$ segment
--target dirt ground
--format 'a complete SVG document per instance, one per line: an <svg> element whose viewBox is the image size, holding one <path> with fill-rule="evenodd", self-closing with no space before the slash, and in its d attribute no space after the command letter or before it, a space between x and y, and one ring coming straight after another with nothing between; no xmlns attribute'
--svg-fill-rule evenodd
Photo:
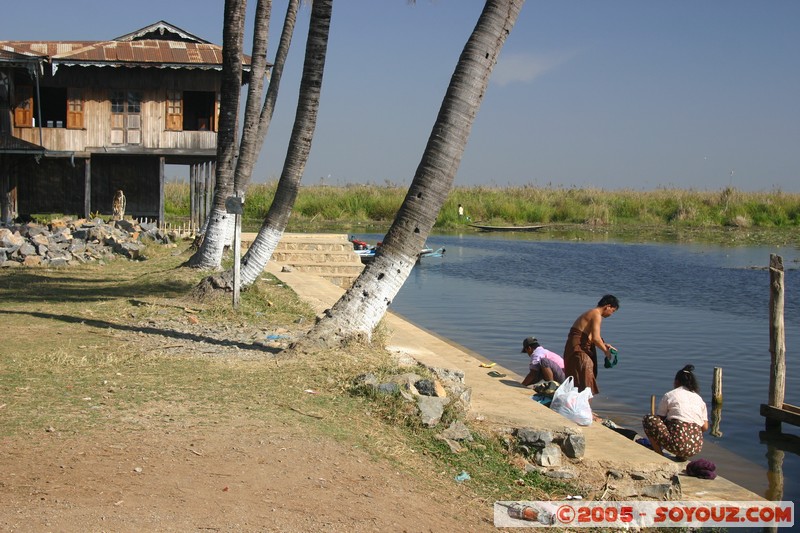
<svg viewBox="0 0 800 533"><path fill-rule="evenodd" d="M331 439L312 438L295 428L254 425L250 419L206 426L203 420L184 419L178 427L144 423L140 432L110 432L83 437L65 437L55 431L0 441L0 528L4 531L122 532L129 531L342 531L492 531L490 505L470 501L468 496L452 489L452 482L438 486L396 470L388 462L376 460L359 448L346 446Z"/></svg>
<svg viewBox="0 0 800 533"><path fill-rule="evenodd" d="M252 338L264 338L265 328L236 323L222 324L200 312L184 313L182 303L148 297L156 306L132 298L119 309L97 297L99 281L92 286L79 279L81 289L70 288L77 272L65 272L62 278L41 276L34 272L5 278L1 286L9 291L0 309L5 333L0 346L0 425L11 429L29 411L32 417L52 411L54 420L85 420L93 407L103 420L75 429L26 421L22 430L7 429L0 439L0 531L16 532L319 531L344 532L375 531L492 531L492 502L476 501L467 487L455 483L450 473L421 470L359 445L351 438L334 438L301 410L272 409L268 400L252 415L246 402L236 403L236 390L224 389L229 398L222 408L197 396L214 384L212 380L136 406L116 399L143 383L146 363L135 363L138 375L117 375L118 383L95 380L96 368L80 361L80 351L155 352L159 361L174 355L190 361L205 357L231 361L234 388L244 365L263 372L263 359L270 356L268 341L256 346ZM46 287L42 300L19 292L23 286ZM72 391L71 379L83 370L92 376ZM66 300L64 307L54 308L51 298L56 293ZM54 397L52 403L35 404L38 395ZM99 277L100 270L82 276ZM107 291L117 291L116 279ZM10 302L12 293L21 303ZM75 370L62 370L71 363ZM126 364L108 363L109 368Z"/></svg>

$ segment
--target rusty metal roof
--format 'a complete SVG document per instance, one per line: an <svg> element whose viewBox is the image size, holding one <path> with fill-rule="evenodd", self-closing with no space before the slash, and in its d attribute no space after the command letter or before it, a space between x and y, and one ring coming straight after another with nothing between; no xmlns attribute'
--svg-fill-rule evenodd
<svg viewBox="0 0 800 533"><path fill-rule="evenodd" d="M37 56L48 59L56 69L59 65L72 66L129 66L163 68L186 68L221 69L223 60L222 47L205 41L166 22L162 21L112 40L104 41L0 41L0 50L25 55ZM243 56L243 65L245 70L249 70L250 56Z"/></svg>
<svg viewBox="0 0 800 533"><path fill-rule="evenodd" d="M94 43L76 50L51 56L53 62L63 64L108 63L131 63L152 65L157 64L175 64L220 67L222 63L222 48L216 45L176 41L154 40L139 40L130 42L109 41Z"/></svg>

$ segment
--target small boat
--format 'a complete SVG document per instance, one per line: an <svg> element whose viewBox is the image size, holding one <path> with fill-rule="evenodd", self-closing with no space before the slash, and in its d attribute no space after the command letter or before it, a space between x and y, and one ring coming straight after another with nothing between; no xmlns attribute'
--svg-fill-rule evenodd
<svg viewBox="0 0 800 533"><path fill-rule="evenodd" d="M378 242L377 245L371 245L364 241L359 240L352 236L350 239L354 246L354 251L359 257L364 265L365 264L370 263L375 257L377 249L381 246L382 242ZM419 263L421 258L431 258L442 257L445 252L445 248L441 247L436 249L426 247L421 249L417 257L417 263Z"/></svg>
<svg viewBox="0 0 800 533"><path fill-rule="evenodd" d="M441 247L435 250L430 248L423 248L419 254L419 258L431 258L442 257L445 253L445 248Z"/></svg>
<svg viewBox="0 0 800 533"><path fill-rule="evenodd" d="M536 231L546 227L543 225L512 226L499 226L475 224L469 224L469 226L481 231L508 232Z"/></svg>

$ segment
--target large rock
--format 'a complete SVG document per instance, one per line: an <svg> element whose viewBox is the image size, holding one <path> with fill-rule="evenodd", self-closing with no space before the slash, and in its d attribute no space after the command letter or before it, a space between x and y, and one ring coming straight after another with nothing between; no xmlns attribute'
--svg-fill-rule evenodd
<svg viewBox="0 0 800 533"><path fill-rule="evenodd" d="M17 232L13 232L7 228L0 228L0 246L7 248L20 247L26 240Z"/></svg>
<svg viewBox="0 0 800 533"><path fill-rule="evenodd" d="M516 431L517 439L521 445L529 446L535 448L543 448L548 445L553 441L553 433L548 430L529 428L521 428Z"/></svg>
<svg viewBox="0 0 800 533"><path fill-rule="evenodd" d="M416 399L420 418L423 424L429 427L435 427L439 422L444 412L444 408L449 402L449 398L444 398L425 396L419 395Z"/></svg>

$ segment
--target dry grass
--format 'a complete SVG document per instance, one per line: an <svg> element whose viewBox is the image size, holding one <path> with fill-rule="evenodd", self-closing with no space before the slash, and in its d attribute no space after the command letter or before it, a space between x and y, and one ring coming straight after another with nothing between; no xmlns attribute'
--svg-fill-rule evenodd
<svg viewBox="0 0 800 533"><path fill-rule="evenodd" d="M386 374L397 371L393 359L380 345L388 332L381 325L372 344L308 354L281 351L292 339L303 334L315 318L312 309L271 276L264 274L253 290L244 292L239 310L233 310L228 295L199 302L185 296L206 273L180 267L188 257L185 244L176 249L148 249L148 261L120 261L61 269L0 269L1 315L6 336L0 346L0 405L4 405L0 436L15 437L55 428L62 434L78 436L101 432L135 432L152 423L212 424L235 419L290 425L296 429L360 447L381 460L438 484L469 468L477 497L514 499L553 491L566 494L573 490L512 468L499 440L491 434L477 439L475 447L456 457L435 435L438 430L423 428L407 404L394 397L355 394L350 384L355 376L367 372ZM286 338L271 343L266 336L277 333ZM526 486L514 484L522 476Z"/></svg>

